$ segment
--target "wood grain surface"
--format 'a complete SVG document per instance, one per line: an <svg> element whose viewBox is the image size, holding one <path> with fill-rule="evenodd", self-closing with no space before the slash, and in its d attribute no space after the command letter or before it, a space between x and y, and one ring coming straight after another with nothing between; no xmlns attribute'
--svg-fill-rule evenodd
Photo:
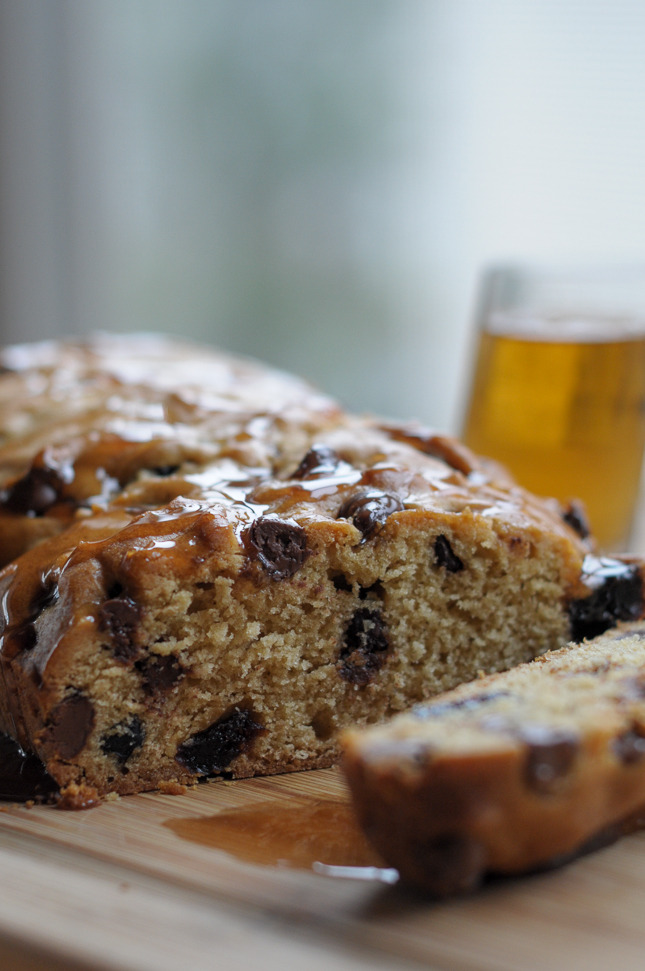
<svg viewBox="0 0 645 971"><path fill-rule="evenodd" d="M497 881L471 897L436 904L375 880L330 876L283 864L259 865L177 834L196 820L202 826L218 814L273 805L276 819L306 805L343 804L347 794L336 769L278 777L201 785L181 797L152 794L130 797L81 813L62 812L50 807L9 807L0 814L0 922L2 969L69 968L129 969L294 967L347 969L425 967L440 969L555 969L642 969L645 950L645 834L639 833L563 869L521 879Z"/></svg>

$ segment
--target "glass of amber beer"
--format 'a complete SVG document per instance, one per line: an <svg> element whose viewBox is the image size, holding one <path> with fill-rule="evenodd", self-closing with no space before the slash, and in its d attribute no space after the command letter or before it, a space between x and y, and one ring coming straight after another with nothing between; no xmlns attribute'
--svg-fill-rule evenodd
<svg viewBox="0 0 645 971"><path fill-rule="evenodd" d="M537 494L555 497L566 505L573 499L581 500L600 550L617 552L628 548L638 496L645 439L645 267L562 269L505 266L490 269L483 277L477 317L478 335L473 377L462 432L463 439L473 450L503 462L513 472L518 482Z"/></svg>

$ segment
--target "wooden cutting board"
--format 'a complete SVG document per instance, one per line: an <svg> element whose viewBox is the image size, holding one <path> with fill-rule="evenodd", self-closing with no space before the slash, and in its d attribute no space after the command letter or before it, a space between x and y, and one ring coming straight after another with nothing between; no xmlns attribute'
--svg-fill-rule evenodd
<svg viewBox="0 0 645 971"><path fill-rule="evenodd" d="M183 796L152 794L129 797L76 814L49 807L5 807L0 814L0 968L7 971L85 967L113 969L244 968L368 969L417 967L527 971L539 970L641 969L645 961L645 833L636 834L562 869L527 878L497 881L472 897L436 904L404 891L364 844L354 827L342 778L336 769L267 778L200 785Z"/></svg>

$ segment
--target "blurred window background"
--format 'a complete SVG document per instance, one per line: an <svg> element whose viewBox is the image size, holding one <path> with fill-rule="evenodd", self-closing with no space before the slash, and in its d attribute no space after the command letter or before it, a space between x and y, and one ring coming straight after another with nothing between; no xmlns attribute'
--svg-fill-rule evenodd
<svg viewBox="0 0 645 971"><path fill-rule="evenodd" d="M307 376L355 409L421 419L450 431L457 427L467 369L476 283L483 265L498 259L645 261L645 3L641 0L0 0L0 338L3 342L103 330L154 330L189 336L253 355Z"/></svg>

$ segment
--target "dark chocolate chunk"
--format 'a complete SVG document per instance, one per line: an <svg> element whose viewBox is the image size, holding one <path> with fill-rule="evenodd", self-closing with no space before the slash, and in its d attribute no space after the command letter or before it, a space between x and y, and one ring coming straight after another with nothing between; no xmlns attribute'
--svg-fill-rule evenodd
<svg viewBox="0 0 645 971"><path fill-rule="evenodd" d="M166 465L156 466L151 470L156 476L163 477L167 477L173 475L179 469L179 465L175 464L170 464Z"/></svg>
<svg viewBox="0 0 645 971"><path fill-rule="evenodd" d="M591 532L585 508L578 500L571 500L562 515L563 519L577 534L583 540L589 538Z"/></svg>
<svg viewBox="0 0 645 971"><path fill-rule="evenodd" d="M304 456L291 478L303 480L315 476L331 475L336 471L339 465L340 461L339 457L333 449L324 445L313 445Z"/></svg>
<svg viewBox="0 0 645 971"><path fill-rule="evenodd" d="M351 520L356 528L363 534L364 540L368 540L377 533L391 515L404 509L404 505L400 497L396 494L377 490L368 490L356 493L350 496L342 503L336 518L346 518Z"/></svg>
<svg viewBox="0 0 645 971"><path fill-rule="evenodd" d="M136 663L135 666L141 671L143 692L148 696L154 698L160 698L169 693L179 682L185 673L183 667L174 655L150 655L150 657Z"/></svg>
<svg viewBox="0 0 645 971"><path fill-rule="evenodd" d="M571 769L579 750L579 738L574 732L564 728L555 728L538 724L522 724L503 714L493 714L483 718L479 724L481 730L507 734L512 738L523 743L526 747L524 770L524 779L529 788L541 794L547 794L553 791L557 784Z"/></svg>
<svg viewBox="0 0 645 971"><path fill-rule="evenodd" d="M363 686L371 682L385 663L390 646L386 628L380 610L367 607L362 607L357 610L351 619L344 634L337 665L340 677L350 683Z"/></svg>
<svg viewBox="0 0 645 971"><path fill-rule="evenodd" d="M486 867L486 852L483 844L471 837L459 834L448 834L425 842L417 842L415 849L416 869L420 875L416 879L414 873L406 874L415 882L419 883L432 894L439 897L455 894L468 893L476 889L482 881Z"/></svg>
<svg viewBox="0 0 645 971"><path fill-rule="evenodd" d="M414 716L420 719L428 719L439 717L456 712L468 712L475 711L502 697L508 697L508 691L494 691L471 697L443 702L421 704L411 709Z"/></svg>
<svg viewBox="0 0 645 971"><path fill-rule="evenodd" d="M439 535L435 541L434 548L435 558L437 565L445 568L448 572L455 573L464 569L464 563L454 552L447 538L443 535Z"/></svg>
<svg viewBox="0 0 645 971"><path fill-rule="evenodd" d="M102 739L100 747L105 754L113 756L119 765L123 767L135 750L143 745L146 734L145 726L137 715L133 715L127 720L119 722L108 731Z"/></svg>
<svg viewBox="0 0 645 971"><path fill-rule="evenodd" d="M260 517L253 522L248 533L250 543L255 551L260 562L268 574L276 579L286 579L292 576L299 570L311 553L307 546L306 531L293 520L284 520L271 515Z"/></svg>
<svg viewBox="0 0 645 971"><path fill-rule="evenodd" d="M586 556L584 562L582 579L593 589L589 596L571 601L569 605L569 616L571 627L571 639L577 641L595 637L612 627L619 621L635 620L642 615L644 606L642 581L637 565L607 557L601 558Z"/></svg>
<svg viewBox="0 0 645 971"><path fill-rule="evenodd" d="M640 761L645 757L645 729L638 725L634 725L613 740L612 749L617 758L624 764L630 765Z"/></svg>
<svg viewBox="0 0 645 971"><path fill-rule="evenodd" d="M126 595L121 595L105 601L100 607L98 612L99 630L108 634L110 639L110 648L116 660L126 664L131 663L141 650L138 641L138 629L141 618L141 608L136 602Z"/></svg>
<svg viewBox="0 0 645 971"><path fill-rule="evenodd" d="M369 600L367 601L380 600L384 598L385 593L382 581L378 580L368 587L360 587L358 593L359 599L362 601Z"/></svg>
<svg viewBox="0 0 645 971"><path fill-rule="evenodd" d="M51 714L43 737L52 747L56 756L63 760L68 760L73 758L81 752L93 728L95 720L94 708L90 700L79 692L69 695L55 707Z"/></svg>
<svg viewBox="0 0 645 971"><path fill-rule="evenodd" d="M537 725L524 725L518 729L517 734L527 746L524 776L527 785L536 792L547 794L552 791L559 781L570 771L579 750L579 739L574 733L565 729L558 729Z"/></svg>
<svg viewBox="0 0 645 971"><path fill-rule="evenodd" d="M30 800L41 802L50 800L58 792L58 785L47 772L43 763L35 754L25 752L18 742L6 734L0 733L0 801L24 802Z"/></svg>
<svg viewBox="0 0 645 971"><path fill-rule="evenodd" d="M175 757L177 761L191 772L202 775L218 774L226 770L232 761L240 755L247 752L258 735L266 730L253 711L247 708L235 707L207 728L186 740L178 749Z"/></svg>
<svg viewBox="0 0 645 971"><path fill-rule="evenodd" d="M22 478L12 484L4 494L2 498L2 504L12 513L36 517L44 515L49 509L59 501L64 484L56 470L42 466L37 466L31 468Z"/></svg>
<svg viewBox="0 0 645 971"><path fill-rule="evenodd" d="M353 586L344 574L340 573L331 577L333 585L337 591L348 592L352 592Z"/></svg>

